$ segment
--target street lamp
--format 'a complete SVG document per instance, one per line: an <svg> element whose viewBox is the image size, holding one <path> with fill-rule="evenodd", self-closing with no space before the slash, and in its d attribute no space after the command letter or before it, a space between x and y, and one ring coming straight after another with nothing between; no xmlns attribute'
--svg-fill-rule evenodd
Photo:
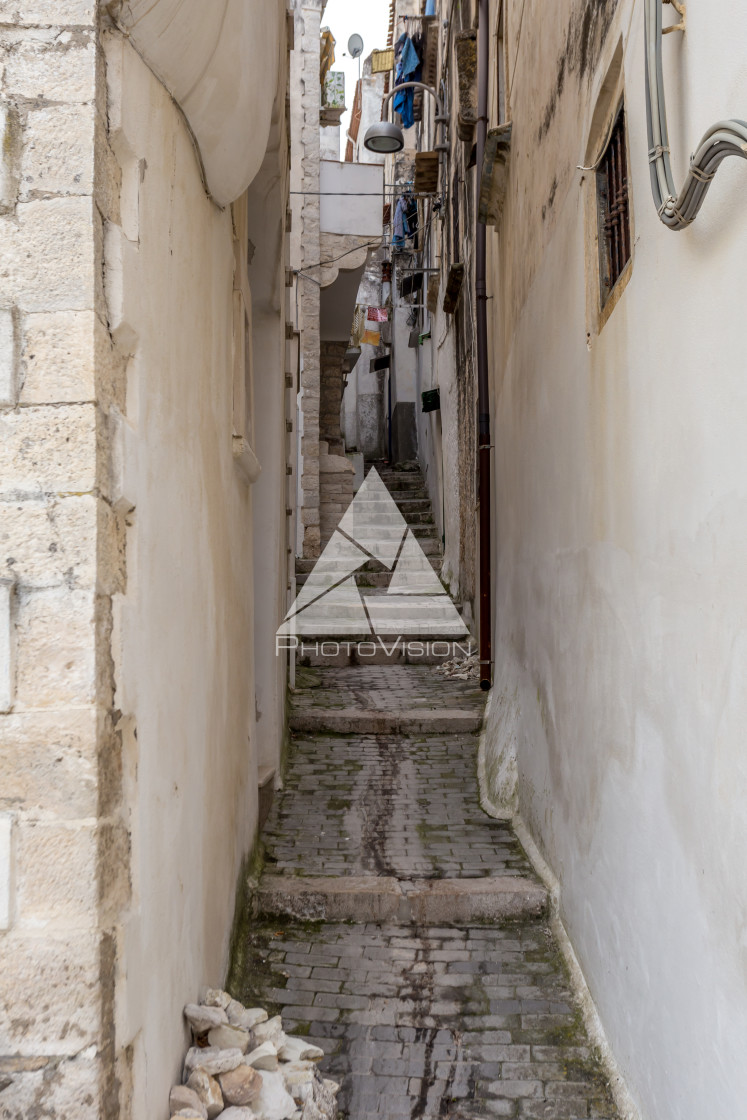
<svg viewBox="0 0 747 1120"><path fill-rule="evenodd" d="M373 124L367 129L364 139L364 146L367 150L380 154L390 154L402 150L404 146L404 136L402 130L396 124L386 121L382 121Z"/></svg>
<svg viewBox="0 0 747 1120"><path fill-rule="evenodd" d="M367 150L380 154L389 154L401 151L404 147L404 134L400 127L386 120L382 120L370 126L366 132L364 139L364 146ZM436 114L435 121L443 127L448 123L448 117L444 114L441 102L435 90L431 87L420 82L412 82L400 83L383 98L382 106L385 115L389 101L399 92L408 88L420 89L434 97L436 104ZM440 152L448 152L448 146L443 140L441 144L436 144L435 149Z"/></svg>

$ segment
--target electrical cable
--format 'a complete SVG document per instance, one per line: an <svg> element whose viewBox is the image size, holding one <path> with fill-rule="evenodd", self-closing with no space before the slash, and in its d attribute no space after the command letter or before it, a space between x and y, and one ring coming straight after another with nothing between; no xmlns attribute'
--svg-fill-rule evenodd
<svg viewBox="0 0 747 1120"><path fill-rule="evenodd" d="M334 263L353 253L357 252L364 248L381 247L383 243L383 239L376 239L354 247L335 257L320 261L313 264L304 265L302 270L293 270L299 275L303 275L309 269L320 267ZM422 231L425 234L430 225L435 218L435 214L429 221ZM421 232L419 227L414 232ZM315 279L314 283L319 283ZM315 278L307 277L312 280Z"/></svg>
<svg viewBox="0 0 747 1120"><path fill-rule="evenodd" d="M335 257L320 261L313 264L304 265L304 270L320 267L334 263L353 253L358 252L362 249L377 246L381 247L383 239L379 238L356 246L342 253ZM294 270L297 274L302 274L302 270Z"/></svg>
<svg viewBox="0 0 747 1120"><path fill-rule="evenodd" d="M691 158L689 171L682 189L677 195L671 167L662 64L662 0L645 0L645 47L646 63L645 82L650 171L653 198L660 220L670 229L678 231L686 228L695 220L718 168L729 155L747 159L747 122L735 119L718 121L704 134L695 153Z"/></svg>

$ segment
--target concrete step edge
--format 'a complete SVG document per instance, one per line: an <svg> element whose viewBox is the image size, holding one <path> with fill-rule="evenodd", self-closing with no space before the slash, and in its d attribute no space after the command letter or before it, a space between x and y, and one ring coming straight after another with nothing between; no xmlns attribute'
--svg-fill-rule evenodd
<svg viewBox="0 0 747 1120"><path fill-rule="evenodd" d="M320 921L381 922L427 926L465 926L478 922L494 923L530 917L540 917L547 913L549 892L539 883L517 876L471 879L402 880L385 876L300 877L268 874L263 876L253 897L252 908L255 915L288 917L303 921Z"/></svg>
<svg viewBox="0 0 747 1120"><path fill-rule="evenodd" d="M484 712L458 709L405 709L390 711L381 711L373 709L341 709L313 707L292 712L289 721L291 731L348 734L366 734L467 733L480 731Z"/></svg>

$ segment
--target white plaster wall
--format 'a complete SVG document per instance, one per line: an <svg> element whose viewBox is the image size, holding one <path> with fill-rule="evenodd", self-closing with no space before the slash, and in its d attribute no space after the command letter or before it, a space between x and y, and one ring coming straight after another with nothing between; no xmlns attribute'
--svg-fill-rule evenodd
<svg viewBox="0 0 747 1120"><path fill-rule="evenodd" d="M409 335L414 328L408 325L407 318L411 310L409 306L403 303L395 306L392 311L393 317L392 327L394 343L393 350L392 407L401 402L415 402L415 384L417 360L417 351L409 346Z"/></svg>
<svg viewBox="0 0 747 1120"><path fill-rule="evenodd" d="M494 798L512 797L511 758L517 759L519 808L561 883L561 911L617 1059L645 1120L687 1120L744 1115L747 1090L747 878L747 767L743 733L747 717L747 384L744 365L744 258L747 241L747 168L737 160L722 168L694 227L674 235L658 223L650 195L644 108L642 4L621 3L592 85L568 73L550 138L526 170L532 190L527 191L515 162L502 232L490 242L504 263L493 271L493 391L495 436L496 674L488 764ZM594 89L620 33L623 38L635 240L632 278L602 332L587 339L587 269L581 174ZM667 36L664 48L672 149L678 181L705 126L727 115L745 116L747 8L729 1L716 16L709 4L689 4L687 37ZM554 78L553 38L546 36L542 58L528 40L517 72L512 111L516 135L535 133L533 114L542 116ZM543 4L528 1L524 27L546 27ZM558 185L548 218L539 213L554 173ZM510 4L507 27L516 26L518 3Z"/></svg>
<svg viewBox="0 0 747 1120"><path fill-rule="evenodd" d="M119 507L132 508L128 533L126 593L115 602L116 699L125 745L125 785L132 837L133 901L123 929L118 962L123 976L117 1013L118 1044L134 1046L133 1116L166 1116L169 1085L177 1079L188 1040L181 1013L184 1003L198 996L200 985L223 982L239 867L252 842L257 812L252 629L252 499L232 456L232 293L234 264L231 213L217 209L204 192L191 138L169 95L121 36L108 43L109 115L113 141L122 166L128 221L107 231L106 289L114 335L129 352L127 414L121 421L121 474L116 487Z"/></svg>
<svg viewBox="0 0 747 1120"><path fill-rule="evenodd" d="M370 74L371 61L369 57L364 64L364 70L362 79L361 116L357 140L354 146L355 152L355 163L364 164L384 165L385 157L380 154L367 150L364 146L365 133L372 123L377 122L381 119L381 107L384 94L384 73Z"/></svg>
<svg viewBox="0 0 747 1120"><path fill-rule="evenodd" d="M339 162L340 158L340 141L341 129L339 125L335 126L326 126L320 127L320 159Z"/></svg>
<svg viewBox="0 0 747 1120"><path fill-rule="evenodd" d="M286 461L292 462L291 445L296 437L286 432L286 418L295 420L295 394L285 386L285 372L292 369L290 358L295 348L285 341L285 324L288 299L285 284L285 167L283 153L286 147L284 131L280 130L261 170L247 194L248 236L253 249L248 274L252 297L253 445L263 470L252 488L255 617L254 626L255 739L261 778L266 778L269 768L278 772L285 731L287 659L275 655L275 633L290 604L287 591L289 564L286 549L291 539L291 524L285 510L295 505L293 477L286 475Z"/></svg>
<svg viewBox="0 0 747 1120"><path fill-rule="evenodd" d="M431 383L440 389L440 408L437 421L434 414L420 414L420 425L431 433L418 446L435 520L444 539L444 554L442 564L442 574L455 598L460 599L459 570L459 535L460 529L459 506L459 453L458 412L453 317L445 315L440 309L431 320L432 340L424 344L430 351L429 357L432 366Z"/></svg>
<svg viewBox="0 0 747 1120"><path fill-rule="evenodd" d="M201 0L129 0L118 7L118 18L134 44L183 109L197 140L209 190L221 206L233 201L248 187L260 169L269 137L278 76L284 14L283 0L225 0L221 3L206 4ZM246 143L247 121L251 120L253 144Z"/></svg>
<svg viewBox="0 0 747 1120"><path fill-rule="evenodd" d="M330 161L325 158L320 165L320 227L322 232L376 238L381 236L383 196L383 167Z"/></svg>

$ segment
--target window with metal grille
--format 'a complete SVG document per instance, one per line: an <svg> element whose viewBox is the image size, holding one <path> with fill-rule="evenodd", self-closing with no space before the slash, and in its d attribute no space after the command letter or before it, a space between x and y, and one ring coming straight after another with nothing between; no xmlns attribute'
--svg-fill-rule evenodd
<svg viewBox="0 0 747 1120"><path fill-rule="evenodd" d="M629 203L627 156L624 111L622 106L617 117L606 149L597 168L597 205L598 215L601 305L604 306L631 256L630 218Z"/></svg>

